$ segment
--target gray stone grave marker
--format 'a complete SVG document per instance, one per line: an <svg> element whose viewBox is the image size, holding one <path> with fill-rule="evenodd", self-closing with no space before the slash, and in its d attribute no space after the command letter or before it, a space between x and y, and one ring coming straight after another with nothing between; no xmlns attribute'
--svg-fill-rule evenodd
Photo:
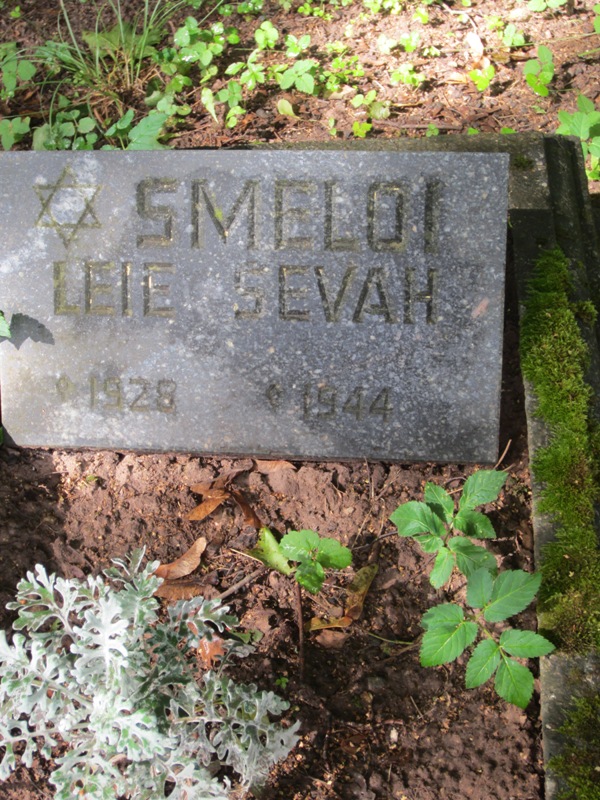
<svg viewBox="0 0 600 800"><path fill-rule="evenodd" d="M8 153L0 156L0 306L11 323L13 337L0 345L2 420L8 436L17 444L294 457L492 462L497 458L502 348L508 157L501 153L412 153L335 150L272 151L260 150L121 153Z"/></svg>

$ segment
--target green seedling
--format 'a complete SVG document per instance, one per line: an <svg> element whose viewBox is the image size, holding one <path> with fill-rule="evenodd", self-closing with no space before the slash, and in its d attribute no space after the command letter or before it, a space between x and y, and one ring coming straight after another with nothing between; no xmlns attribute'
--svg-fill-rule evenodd
<svg viewBox="0 0 600 800"><path fill-rule="evenodd" d="M484 514L475 510L479 506L495 501L506 480L506 474L493 470L480 470L466 480L456 512L453 498L441 487L430 482L425 485L424 502L410 501L398 507L389 518L397 527L400 536L413 538L426 553L436 553L434 566L430 575L430 582L435 588L439 588L448 582L455 567L467 577L480 568L495 572L497 568L495 557L483 547L472 543L470 538L485 539L495 538L496 534L489 518Z"/></svg>
<svg viewBox="0 0 600 800"><path fill-rule="evenodd" d="M315 95L316 83L315 79L318 63L310 59L302 59L295 62L282 73L275 75L281 89L285 90L293 88L310 95Z"/></svg>
<svg viewBox="0 0 600 800"><path fill-rule="evenodd" d="M0 121L0 142L4 150L9 150L16 144L20 142L23 138L29 134L30 130L30 117L15 117L11 119L5 118Z"/></svg>
<svg viewBox="0 0 600 800"><path fill-rule="evenodd" d="M490 63L488 66L482 69L474 69L469 72L469 76L476 86L479 92L483 92L488 88L496 73L494 66Z"/></svg>
<svg viewBox="0 0 600 800"><path fill-rule="evenodd" d="M413 32L411 33L403 33L399 38L399 45L404 49L406 53L410 53L414 52L417 48L419 44L420 38L420 34L417 32Z"/></svg>
<svg viewBox="0 0 600 800"><path fill-rule="evenodd" d="M535 94L544 97L548 96L549 92L548 86L551 82L554 76L555 71L552 52L549 48L544 45L540 45L537 49L537 59L531 59L524 64L523 71L526 81Z"/></svg>
<svg viewBox="0 0 600 800"><path fill-rule="evenodd" d="M433 123L429 123L426 132L426 137L431 137L438 136L440 133L440 129Z"/></svg>
<svg viewBox="0 0 600 800"><path fill-rule="evenodd" d="M504 29L501 35L504 46L511 48L523 47L526 42L525 36L523 32L518 30L514 24L510 22Z"/></svg>
<svg viewBox="0 0 600 800"><path fill-rule="evenodd" d="M294 58L310 47L311 42L311 38L309 34L302 35L298 38L292 34L286 36L285 40L286 54L289 57L294 57Z"/></svg>
<svg viewBox="0 0 600 800"><path fill-rule="evenodd" d="M258 47L261 50L273 49L279 38L279 33L270 21L266 19L254 33L254 37Z"/></svg>
<svg viewBox="0 0 600 800"><path fill-rule="evenodd" d="M536 12L544 12L548 10L555 10L566 4L569 0L529 0L528 5L529 10Z"/></svg>
<svg viewBox="0 0 600 800"><path fill-rule="evenodd" d="M98 139L97 126L95 119L80 109L76 108L65 108L57 111L50 122L44 124L35 130L33 136L33 150L93 150Z"/></svg>
<svg viewBox="0 0 600 800"><path fill-rule="evenodd" d="M581 141L583 153L587 163L586 172L590 180L600 180L600 110L596 110L593 101L580 94L577 99L578 111L572 114L565 111L558 111L558 117L561 124L556 132L560 134L577 136Z"/></svg>
<svg viewBox="0 0 600 800"><path fill-rule="evenodd" d="M285 575L293 575L298 584L313 594L319 593L325 578L325 569L343 569L351 564L352 552L334 539L321 537L315 532L310 530L292 531L286 534L279 543L269 528L261 528L257 547L249 553L271 568ZM298 562L296 567L289 562Z"/></svg>
<svg viewBox="0 0 600 800"><path fill-rule="evenodd" d="M355 121L352 126L352 132L355 137L359 138L364 139L373 127L371 123L367 122L359 121Z"/></svg>
<svg viewBox="0 0 600 800"><path fill-rule="evenodd" d="M293 107L289 100L285 98L281 98L277 103L277 110L279 114L293 118L298 120L298 117L294 111Z"/></svg>
<svg viewBox="0 0 600 800"><path fill-rule="evenodd" d="M254 50L248 57L247 62L235 62L229 65L225 72L226 75L239 75L239 83L249 90L255 89L258 84L264 84L266 80L266 73L263 65L258 59L260 50Z"/></svg>
<svg viewBox="0 0 600 800"><path fill-rule="evenodd" d="M350 102L353 108L359 108L364 107L370 119L386 119L390 116L389 101L378 101L376 90L371 90L365 95L358 93Z"/></svg>
<svg viewBox="0 0 600 800"><path fill-rule="evenodd" d="M138 123L134 125L134 112L131 108L123 117L107 129L104 133L104 137L109 140L116 139L118 144L103 145L102 149L109 150L121 149L134 150L156 150L165 149L165 145L160 143L159 138L165 134L165 126L169 118L168 114L157 112L152 112Z"/></svg>
<svg viewBox="0 0 600 800"><path fill-rule="evenodd" d="M530 574L520 570L506 570L496 578L485 568L480 568L469 576L467 586L467 605L477 611L466 614L460 605L444 603L431 608L423 615L421 623L425 631L421 642L420 661L422 666L435 666L452 662L464 653L480 635L481 639L474 649L467 664L465 681L467 689L478 687L494 676L495 690L503 699L523 709L527 706L533 693L534 679L530 670L516 659L540 657L554 651L554 645L542 636L531 631L507 628L498 636L493 626L523 611L533 600L539 589L541 574Z"/></svg>
<svg viewBox="0 0 600 800"><path fill-rule="evenodd" d="M411 86L416 87L420 86L425 81L426 77L423 73L417 72L413 64L408 63L404 63L396 70L391 74L390 79L391 83L400 83Z"/></svg>

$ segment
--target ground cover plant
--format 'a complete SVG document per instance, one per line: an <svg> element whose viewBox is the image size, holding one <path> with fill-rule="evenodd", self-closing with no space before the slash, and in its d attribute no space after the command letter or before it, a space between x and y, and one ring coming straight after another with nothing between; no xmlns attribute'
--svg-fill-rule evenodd
<svg viewBox="0 0 600 800"><path fill-rule="evenodd" d="M598 180L599 109L593 87L597 85L600 18L599 5L589 1L546 3L441 0L381 2L350 0L315 4L258 0L236 3L172 0L59 2L51 15L38 0L21 3L4 2L0 56L0 141L3 148L70 149L187 147L248 141L345 138L469 132L544 130L580 135L591 179Z"/></svg>
<svg viewBox="0 0 600 800"><path fill-rule="evenodd" d="M295 728L282 729L271 722L270 715L286 710L289 705L270 692L259 692L255 686L237 684L225 676L219 663L237 649L243 655L247 650L235 636L237 621L217 601L183 600L169 608L167 620L158 620L155 593L161 583L156 574L158 561L141 567L145 552L139 550L107 572L108 581L102 577L66 580L48 572L40 564L19 583L16 600L8 606L18 612L11 645L0 631L0 740L3 746L0 780L5 780L17 766L15 748L24 745L18 757L29 768L36 752L48 759L59 744L66 745L50 777L57 800L82 796L95 800L122 796L151 800L160 797L181 798L229 798L229 780L216 777L219 766L226 765L238 772L243 788L264 783L271 765L288 754L296 741ZM189 652L204 651L207 669L198 681Z"/></svg>

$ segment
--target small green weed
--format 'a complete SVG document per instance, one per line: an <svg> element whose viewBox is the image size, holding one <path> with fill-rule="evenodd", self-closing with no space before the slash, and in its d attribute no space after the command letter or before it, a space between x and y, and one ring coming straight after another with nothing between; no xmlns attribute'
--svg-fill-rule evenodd
<svg viewBox="0 0 600 800"><path fill-rule="evenodd" d="M596 110L593 101L580 94L577 99L578 111L572 114L565 111L558 111L558 118L561 123L556 132L560 134L577 136L581 141L583 152L588 165L586 172L590 180L600 180L600 110Z"/></svg>
<svg viewBox="0 0 600 800"><path fill-rule="evenodd" d="M569 0L529 0L528 7L531 11L538 12L542 12L555 10L566 4Z"/></svg>
<svg viewBox="0 0 600 800"><path fill-rule="evenodd" d="M437 553L429 581L436 589L448 582L455 567L467 577L480 568L496 571L497 566L494 556L483 547L473 544L469 538L488 539L495 538L496 534L488 517L474 509L478 506L495 501L506 480L505 473L492 470L480 470L469 477L465 483L456 514L453 498L442 488L430 482L425 485L424 502L411 501L400 506L394 511L390 518L397 528L400 536L413 538L426 553Z"/></svg>
<svg viewBox="0 0 600 800"><path fill-rule="evenodd" d="M366 138L367 134L371 131L372 127L372 123L360 121L354 121L352 127L352 132L355 137L362 139Z"/></svg>
<svg viewBox="0 0 600 800"><path fill-rule="evenodd" d="M479 92L483 92L488 88L496 73L495 68L492 64L490 64L482 69L474 69L469 72L469 76L476 86Z"/></svg>
<svg viewBox="0 0 600 800"><path fill-rule="evenodd" d="M555 71L553 55L550 49L544 45L539 45L537 49L537 59L531 59L524 64L523 71L526 81L535 94L544 97L548 96L549 92L548 86L554 77Z"/></svg>
<svg viewBox="0 0 600 800"><path fill-rule="evenodd" d="M30 117L13 117L0 120L0 144L4 150L9 150L16 144L20 142L23 138L29 134L30 130Z"/></svg>
<svg viewBox="0 0 600 800"><path fill-rule="evenodd" d="M249 553L271 568L286 575L293 575L298 583L312 593L317 594L321 589L325 576L325 569L343 569L351 564L352 558L351 551L334 539L320 537L316 532L308 530L292 531L288 533L278 543L272 532L267 528L261 528L257 547ZM299 563L295 566L290 565L290 561Z"/></svg>
<svg viewBox="0 0 600 800"><path fill-rule="evenodd" d="M417 72L413 64L405 63L400 65L398 69L393 71L390 77L390 81L394 84L400 83L414 87L418 87L426 80L426 76L422 73Z"/></svg>

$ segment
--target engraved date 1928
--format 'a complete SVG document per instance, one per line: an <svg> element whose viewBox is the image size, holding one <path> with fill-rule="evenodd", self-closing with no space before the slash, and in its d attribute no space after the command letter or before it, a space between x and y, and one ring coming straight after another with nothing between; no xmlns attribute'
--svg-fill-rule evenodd
<svg viewBox="0 0 600 800"><path fill-rule="evenodd" d="M101 376L91 373L87 380L87 384L77 385L66 375L61 375L56 382L56 390L62 402L67 402L82 394L86 396L90 410L104 413L117 412L159 412L169 414L176 412L176 382L171 379L150 380L142 377Z"/></svg>

